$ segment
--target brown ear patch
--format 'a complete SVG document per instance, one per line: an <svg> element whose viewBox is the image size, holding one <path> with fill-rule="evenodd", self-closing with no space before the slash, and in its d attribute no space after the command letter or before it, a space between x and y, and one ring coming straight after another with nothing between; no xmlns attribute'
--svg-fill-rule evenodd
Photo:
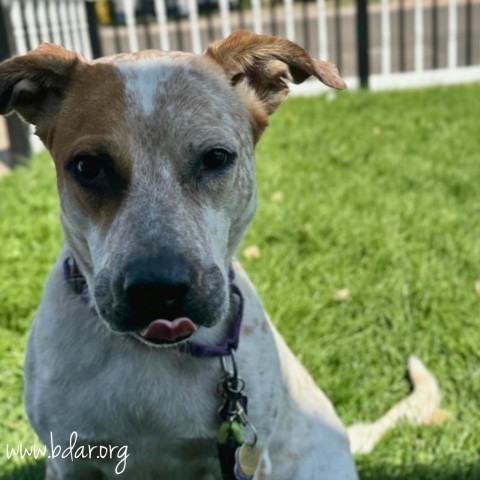
<svg viewBox="0 0 480 480"><path fill-rule="evenodd" d="M216 42L209 46L205 53L219 63L230 78L243 74L247 77L254 74L266 79L285 78L297 84L301 83L313 75L327 85L337 89L345 89L346 87L335 66L331 63L312 58L304 48L294 42L273 36L267 35L260 35L242 30L235 32L225 39Z"/></svg>
<svg viewBox="0 0 480 480"><path fill-rule="evenodd" d="M293 42L273 36L257 34L242 30L235 32L225 39L216 42L209 46L205 53L222 67L232 84L237 87L244 83L247 83L258 104L253 115L265 127L268 122L266 117L274 112L279 105L288 95L289 90L285 80L300 84L312 75L325 84L337 89L345 89L346 85L340 76L336 67L331 63L312 58L304 48ZM251 110L252 99L250 95L246 97L243 87L242 98L247 99L247 104Z"/></svg>
<svg viewBox="0 0 480 480"><path fill-rule="evenodd" d="M27 121L34 124L38 123L39 119L50 116L56 112L64 89L68 83L74 68L80 58L73 52L67 51L62 47L50 44L42 44L35 50L25 55L15 57L0 64L0 114L8 114L15 110Z"/></svg>

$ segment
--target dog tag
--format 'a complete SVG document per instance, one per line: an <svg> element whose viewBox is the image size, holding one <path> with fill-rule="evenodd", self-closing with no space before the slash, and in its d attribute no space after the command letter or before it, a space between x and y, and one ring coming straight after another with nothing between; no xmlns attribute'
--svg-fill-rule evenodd
<svg viewBox="0 0 480 480"><path fill-rule="evenodd" d="M237 450L235 456L236 463L235 461L234 473L237 480L252 480L259 463L260 455L258 448L247 443L243 443Z"/></svg>

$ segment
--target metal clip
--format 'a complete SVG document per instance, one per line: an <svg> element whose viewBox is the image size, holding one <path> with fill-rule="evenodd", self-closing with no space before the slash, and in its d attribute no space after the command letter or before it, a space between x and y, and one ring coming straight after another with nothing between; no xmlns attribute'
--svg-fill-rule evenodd
<svg viewBox="0 0 480 480"><path fill-rule="evenodd" d="M234 378L238 378L238 371L235 358L234 352L233 348L229 350L229 355L227 356L222 356L221 359L222 367L225 373L229 376ZM230 365L228 365L227 358L230 359ZM233 367L230 370L229 366Z"/></svg>
<svg viewBox="0 0 480 480"><path fill-rule="evenodd" d="M219 388L225 396L230 397L237 397L243 390L245 386L244 380L238 376L238 370L235 358L234 352L231 348L228 356L221 357L222 368L225 374L220 383Z"/></svg>
<svg viewBox="0 0 480 480"><path fill-rule="evenodd" d="M258 438L256 429L249 420L246 412L242 404L238 399L245 386L244 380L238 376L238 370L233 349L229 349L229 356L221 356L221 363L224 373L224 377L217 387L219 391L224 397L232 399L234 403L234 407L231 413L231 417L230 421L237 421L244 427L250 430L253 438L252 441L247 442L251 448L255 447Z"/></svg>

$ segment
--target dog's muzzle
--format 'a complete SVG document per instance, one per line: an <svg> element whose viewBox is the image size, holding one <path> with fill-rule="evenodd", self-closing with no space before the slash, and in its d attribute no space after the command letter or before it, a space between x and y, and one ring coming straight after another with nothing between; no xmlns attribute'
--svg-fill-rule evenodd
<svg viewBox="0 0 480 480"><path fill-rule="evenodd" d="M100 274L95 282L95 298L100 314L115 331L134 333L145 341L158 344L169 344L181 342L191 336L199 326L211 326L218 322L228 309L228 292L227 283L218 267L213 267L205 270L199 275L199 268L188 259L175 253L168 252L154 257L137 258L125 264L112 287L107 281L106 273Z"/></svg>

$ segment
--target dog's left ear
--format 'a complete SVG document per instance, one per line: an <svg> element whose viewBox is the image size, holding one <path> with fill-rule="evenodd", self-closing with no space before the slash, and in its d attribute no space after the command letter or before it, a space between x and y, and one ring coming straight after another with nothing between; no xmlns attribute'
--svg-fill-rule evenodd
<svg viewBox="0 0 480 480"><path fill-rule="evenodd" d="M18 112L27 122L37 125L41 120L51 118L57 111L65 89L70 79L74 68L79 59L75 53L67 50L62 47L50 44L42 44L36 49L25 55L14 57L0 64L0 114L6 115L14 111Z"/></svg>
<svg viewBox="0 0 480 480"><path fill-rule="evenodd" d="M209 46L205 54L213 59L222 66L232 84L240 87L246 83L253 92L263 107L267 115L272 114L288 94L289 90L284 80L289 80L298 85L313 75L326 85L338 89L345 89L346 86L334 64L312 58L304 48L290 41L272 36L257 34L242 30L235 32L225 39L216 42Z"/></svg>

